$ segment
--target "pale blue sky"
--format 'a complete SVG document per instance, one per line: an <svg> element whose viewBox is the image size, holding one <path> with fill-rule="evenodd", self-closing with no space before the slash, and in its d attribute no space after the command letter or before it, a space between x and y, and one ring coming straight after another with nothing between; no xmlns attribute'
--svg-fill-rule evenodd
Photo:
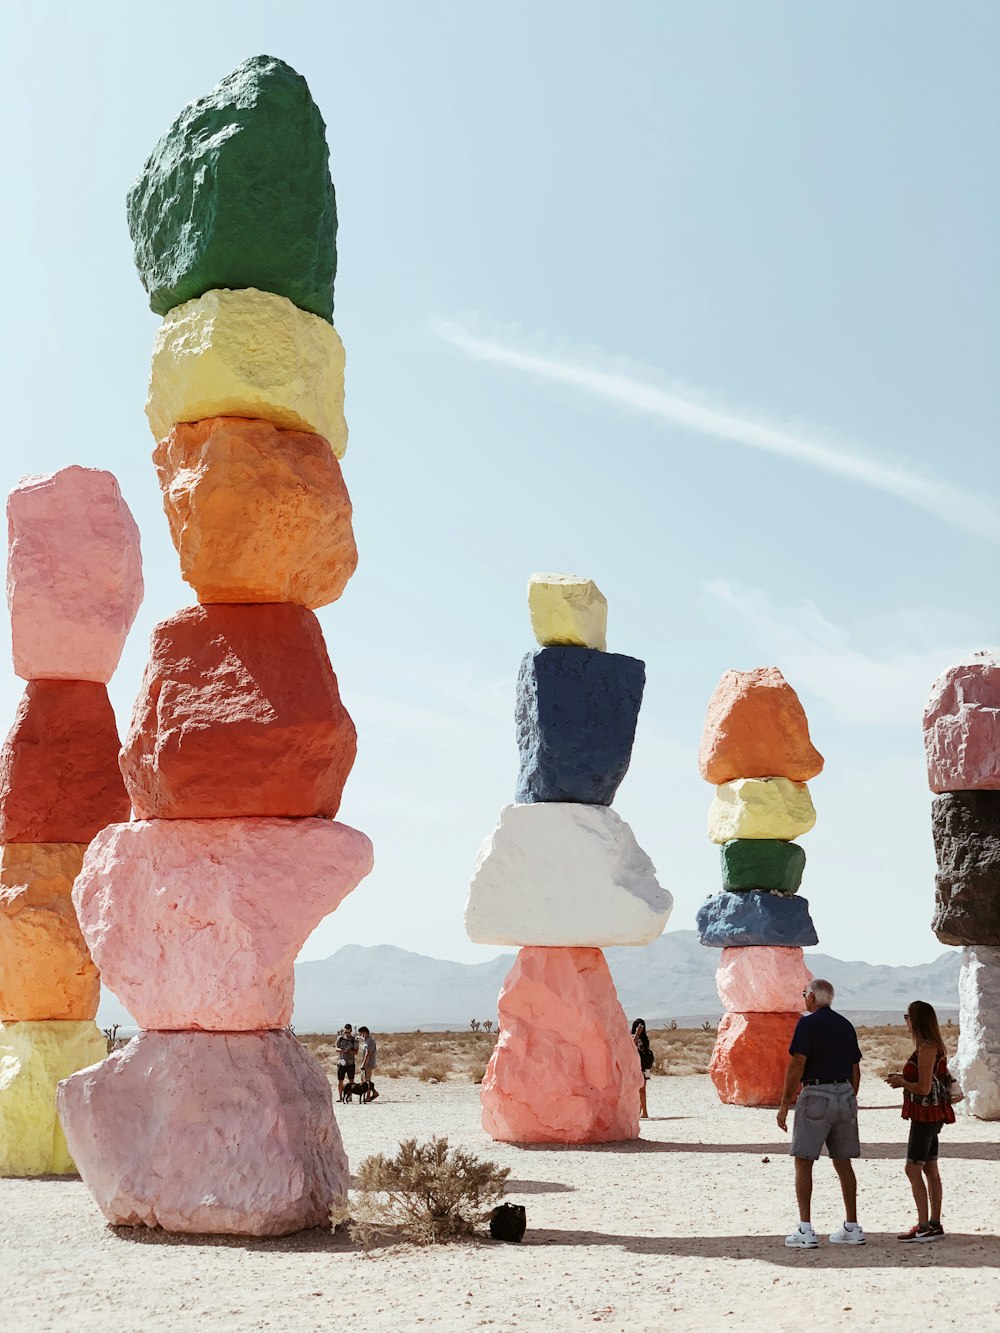
<svg viewBox="0 0 1000 1333"><path fill-rule="evenodd" d="M328 125L340 220L336 323L347 348L348 479L362 563L342 602L320 613L361 748L340 815L374 837L377 871L311 938L304 956L325 957L341 944L386 942L462 960L492 955L465 940L461 915L476 850L514 789L513 678L530 639L524 583L534 569L565 569L595 577L610 601L609 647L645 658L648 680L633 768L615 801L676 898L672 927L686 927L719 873L703 828L711 794L694 763L705 703L723 669L777 663L800 692L828 770L811 785L818 813L804 885L825 952L877 962L921 962L941 951L929 928L934 880L919 712L935 673L964 651L997 643L1000 488L997 483L998 195L1000 9L992 3L575 3L191 4L48 4L0 9L6 205L0 216L6 302L0 337L6 389L0 484L76 462L113 469L142 528L148 595L112 691L124 727L155 621L188 603L160 507L142 405L156 323L131 264L124 193L173 115L251 53L277 54L306 75ZM0 677L0 712L10 718L21 687L8 668Z"/></svg>

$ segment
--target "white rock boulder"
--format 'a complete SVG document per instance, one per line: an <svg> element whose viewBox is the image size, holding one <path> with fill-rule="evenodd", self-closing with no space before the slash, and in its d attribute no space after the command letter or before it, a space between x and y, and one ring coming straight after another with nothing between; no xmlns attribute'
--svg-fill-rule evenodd
<svg viewBox="0 0 1000 1333"><path fill-rule="evenodd" d="M970 1113L982 1120L1000 1120L1000 947L973 946L965 949L959 982L960 1036L956 1059L951 1067L966 1095L966 1104Z"/></svg>

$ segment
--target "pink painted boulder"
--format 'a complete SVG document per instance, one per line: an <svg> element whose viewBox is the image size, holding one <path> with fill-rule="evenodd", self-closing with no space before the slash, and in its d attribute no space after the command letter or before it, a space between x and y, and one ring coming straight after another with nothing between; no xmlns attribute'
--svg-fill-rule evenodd
<svg viewBox="0 0 1000 1333"><path fill-rule="evenodd" d="M323 819L242 818L236 819L139 821L108 826L90 845L72 892L81 927L104 980L143 1028L163 1030L250 1031L284 1027L291 1021L294 959L311 930L349 894L373 867L373 851L368 837L348 826Z"/></svg>
<svg viewBox="0 0 1000 1333"><path fill-rule="evenodd" d="M24 477L8 496L7 507L9 539L7 594L11 617L14 670L23 679L88 680L107 684L117 667L126 638L143 597L139 532L112 473L73 465L50 475Z"/></svg>
<svg viewBox="0 0 1000 1333"><path fill-rule="evenodd" d="M788 1048L801 1012L783 1013L726 1013L720 1022L717 1039L708 1072L722 1102L741 1106L776 1106L780 1103L789 1058Z"/></svg>
<svg viewBox="0 0 1000 1333"><path fill-rule="evenodd" d="M328 1224L332 1204L346 1197L350 1173L333 1111L330 1084L319 1064L288 1031L237 1034L145 1032L103 1061L61 1082L57 1096L58 1110L73 1160L111 1225L143 1225L175 1232L269 1236Z"/></svg>
<svg viewBox="0 0 1000 1333"><path fill-rule="evenodd" d="M803 990L812 979L812 974L805 965L802 948L761 946L757 947L729 947L722 950L716 976L718 994L726 1010L733 1013L785 1013L804 1010Z"/></svg>
<svg viewBox="0 0 1000 1333"><path fill-rule="evenodd" d="M492 1138L504 1142L581 1144L622 1141L638 1137L638 1101L642 1078L638 1056L604 956L600 949L577 947L522 947L499 995L499 1038L482 1083L482 1123Z"/></svg>
<svg viewBox="0 0 1000 1333"><path fill-rule="evenodd" d="M979 790L1000 790L1000 654L984 652L975 655L971 660L949 667L934 683L923 717L924 740L929 784L934 793Z"/></svg>

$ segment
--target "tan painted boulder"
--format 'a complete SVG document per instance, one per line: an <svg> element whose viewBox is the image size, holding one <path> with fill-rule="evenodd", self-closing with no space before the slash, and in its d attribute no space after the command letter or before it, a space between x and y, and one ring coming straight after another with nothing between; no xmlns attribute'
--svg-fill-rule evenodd
<svg viewBox="0 0 1000 1333"><path fill-rule="evenodd" d="M722 677L708 705L698 758L700 773L706 781L718 785L740 778L782 777L795 782L807 782L823 770L823 758L811 743L806 715L796 694L775 666L743 672L727 671Z"/></svg>
<svg viewBox="0 0 1000 1333"><path fill-rule="evenodd" d="M708 820L708 836L714 843L723 844L733 839L766 839L791 841L809 831L815 825L816 815L807 785L782 778L769 779L742 779L718 786L710 808Z"/></svg>
<svg viewBox="0 0 1000 1333"><path fill-rule="evenodd" d="M788 1049L801 1011L781 1013L769 1012L725 1013L720 1023L717 1040L709 1066L709 1073L720 1099L727 1104L746 1106L777 1106L781 1100L789 1058Z"/></svg>

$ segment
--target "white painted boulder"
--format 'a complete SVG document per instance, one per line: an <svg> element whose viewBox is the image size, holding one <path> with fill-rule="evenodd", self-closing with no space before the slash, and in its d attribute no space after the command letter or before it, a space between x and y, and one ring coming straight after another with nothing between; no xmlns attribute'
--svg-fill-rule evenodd
<svg viewBox="0 0 1000 1333"><path fill-rule="evenodd" d="M972 946L964 950L959 982L960 1036L956 1058L952 1071L958 1079L966 1095L966 1104L972 1115L984 1120L1000 1120L1000 947Z"/></svg>

